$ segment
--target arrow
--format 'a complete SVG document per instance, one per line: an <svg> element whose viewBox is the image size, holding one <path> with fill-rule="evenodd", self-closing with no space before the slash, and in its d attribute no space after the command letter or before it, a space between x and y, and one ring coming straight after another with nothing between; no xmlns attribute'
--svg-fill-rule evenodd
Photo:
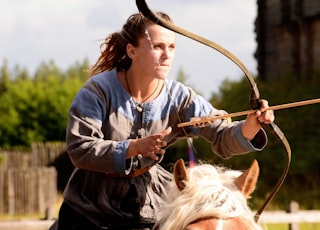
<svg viewBox="0 0 320 230"><path fill-rule="evenodd" d="M254 113L260 110L258 109L254 110L249 110L232 113L223 115L216 116L212 116L196 117L191 118L189 122L180 123L179 122L178 127L192 126L203 127L215 121L216 120L242 116ZM278 110L296 107L320 103L320 98L316 98L318 99L314 99L296 102L278 105L268 107L266 110Z"/></svg>

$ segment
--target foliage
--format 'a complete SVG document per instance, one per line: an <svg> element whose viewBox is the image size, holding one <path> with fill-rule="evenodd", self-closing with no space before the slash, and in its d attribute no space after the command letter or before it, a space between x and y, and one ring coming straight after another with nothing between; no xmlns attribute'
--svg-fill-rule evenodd
<svg viewBox="0 0 320 230"><path fill-rule="evenodd" d="M13 73L9 72L6 61L5 61L1 69L0 82L0 102L0 148L9 148L16 146L30 147L33 142L50 141L60 141L65 139L65 130L67 119L67 112L73 98L76 93L88 77L83 70L88 68L88 61L84 59L83 63L77 63L69 68L65 73L61 72L54 62L42 63L32 78L26 70L20 70L18 66Z"/></svg>

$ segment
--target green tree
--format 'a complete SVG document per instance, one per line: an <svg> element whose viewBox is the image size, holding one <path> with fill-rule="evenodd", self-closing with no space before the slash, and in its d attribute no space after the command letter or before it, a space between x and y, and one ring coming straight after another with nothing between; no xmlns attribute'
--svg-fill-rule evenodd
<svg viewBox="0 0 320 230"><path fill-rule="evenodd" d="M8 62L7 60L3 60L3 64L1 68L0 77L0 95L4 93L7 89L10 82L10 76L8 66Z"/></svg>
<svg viewBox="0 0 320 230"><path fill-rule="evenodd" d="M308 106L283 110L275 111L276 117L275 121L284 133L290 143L292 151L292 159L290 169L284 185L274 199L274 203L284 206L292 199L296 199L303 206L310 208L317 208L313 202L320 193L315 181L320 178L320 174L316 162L320 162L320 157L318 151L318 141L320 134L319 126L320 122L316 115L320 112L320 105L312 105ZM284 168L287 160L284 148L279 140L272 134L268 133L269 142L264 151L260 152L250 153L249 155L239 156L226 160L215 158L214 161L233 168L240 169L245 169L251 162L254 158L258 160L261 168L261 173L258 185L257 196L263 199L268 192L274 187ZM304 81L293 76L287 76L275 81L265 82L257 81L262 98L268 99L270 105L274 105L315 98L319 98L320 94L318 87L320 79L318 74ZM226 80L220 89L220 93L212 96L212 104L219 108L224 108L229 112L235 112L249 109L249 100L250 89L245 77L240 82ZM301 184L304 184L304 191L301 190ZM236 120L243 119L243 117L233 119ZM306 189L310 191L306 196ZM310 199L306 200L307 195ZM300 193L295 191L301 191Z"/></svg>
<svg viewBox="0 0 320 230"><path fill-rule="evenodd" d="M15 69L15 76L10 75L6 63L2 68L6 75L6 90L0 94L0 147L5 148L9 148L13 146L20 146L29 147L33 142L46 141L63 141L65 138L65 132L68 110L73 98L84 82L88 78L87 74L83 70L88 68L88 61L86 60L82 63L77 63L65 72L68 74L64 74L52 61L48 63L42 63L37 70L34 77L29 77L28 72L17 67ZM67 75L72 72L72 75Z"/></svg>

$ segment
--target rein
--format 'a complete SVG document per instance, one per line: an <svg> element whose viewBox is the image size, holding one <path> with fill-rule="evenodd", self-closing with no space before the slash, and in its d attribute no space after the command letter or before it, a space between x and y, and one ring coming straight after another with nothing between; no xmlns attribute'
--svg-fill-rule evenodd
<svg viewBox="0 0 320 230"><path fill-rule="evenodd" d="M260 93L256 83L254 79L244 64L235 56L227 50L221 46L207 39L175 25L160 18L153 12L149 8L145 1L146 0L136 0L136 4L140 12L147 18L159 25L165 27L165 28L184 36L203 44L219 52L228 58L241 69L247 78L250 85L251 85L251 89L250 104L252 109L260 109ZM263 211L268 204L278 191L282 185L285 179L289 169L291 160L291 149L289 144L285 136L278 126L274 123L268 124L261 123L262 127L267 130L276 135L282 142L287 154L287 162L282 174L280 178L275 186L265 201L255 214L255 221L258 222L260 216Z"/></svg>

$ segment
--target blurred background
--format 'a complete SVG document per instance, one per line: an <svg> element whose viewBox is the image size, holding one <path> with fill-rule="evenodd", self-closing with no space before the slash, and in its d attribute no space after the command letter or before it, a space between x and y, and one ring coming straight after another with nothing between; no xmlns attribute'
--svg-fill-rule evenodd
<svg viewBox="0 0 320 230"><path fill-rule="evenodd" d="M68 110L74 96L89 76L85 71L95 62L99 55L99 45L105 37L114 31L119 30L129 15L138 11L134 1L68 0L29 0L25 1L11 0L0 0L0 57L2 61L0 72L0 226L10 220L38 220L45 219L51 221L56 218L64 187L73 168L65 150L65 131ZM236 0L162 1L151 0L147 2L152 9L161 10L170 14L177 25L220 44L240 59L254 76L262 97L268 99L270 105L292 102L320 97L320 5L318 0L269 1L257 0L240 1ZM287 138L292 148L292 163L287 177L280 190L267 208L267 211L281 210L285 212L292 201L298 202L300 210L318 210L320 205L319 171L320 156L319 152L320 124L318 117L320 105L311 105L276 112L276 122ZM187 38L177 35L177 54L170 77L189 85L206 98L216 107L232 112L249 109L250 88L246 78L237 66L220 54ZM261 170L257 189L250 202L253 209L258 209L277 182L287 162L285 150L279 140L269 133L269 143L264 151L243 156L239 156L224 161L212 153L209 144L200 138L193 141L196 163L208 162L214 164L221 164L234 169L246 169L254 158L258 160ZM189 161L189 149L186 141L179 141L168 149L163 166L170 170L173 162L181 157ZM302 224L301 229L320 229L319 224ZM287 229L289 225L269 224L268 229Z"/></svg>

